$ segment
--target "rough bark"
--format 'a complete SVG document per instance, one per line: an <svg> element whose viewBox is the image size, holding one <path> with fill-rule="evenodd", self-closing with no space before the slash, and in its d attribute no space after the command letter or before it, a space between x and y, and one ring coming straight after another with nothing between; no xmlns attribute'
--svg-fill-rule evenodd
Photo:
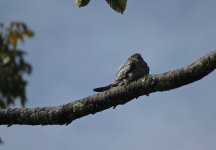
<svg viewBox="0 0 216 150"><path fill-rule="evenodd" d="M5 109L0 109L0 125L8 125L8 126L17 124L20 125L59 125L68 124L77 119L90 114L93 114L118 105L127 103L133 99L143 95L148 95L151 93L161 91L166 91L180 87L191 83L199 80L206 76L213 71L216 67L216 50L207 54L188 66L180 68L179 69L160 74L149 75L145 76L140 79L125 86L121 86L113 88L109 90L89 96L79 100L75 100L70 103L64 105L52 107L25 108Z"/></svg>

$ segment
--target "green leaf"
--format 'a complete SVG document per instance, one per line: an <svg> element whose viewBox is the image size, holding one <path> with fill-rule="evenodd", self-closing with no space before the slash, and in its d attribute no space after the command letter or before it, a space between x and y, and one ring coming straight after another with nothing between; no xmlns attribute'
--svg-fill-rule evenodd
<svg viewBox="0 0 216 150"><path fill-rule="evenodd" d="M34 32L31 30L26 30L25 32L25 36L26 34L29 38L34 36Z"/></svg>
<svg viewBox="0 0 216 150"><path fill-rule="evenodd" d="M75 4L79 7L83 7L87 5L89 5L87 4L91 1L89 0L74 0Z"/></svg>
<svg viewBox="0 0 216 150"><path fill-rule="evenodd" d="M11 44L13 45L14 49L16 49L17 41L18 38L16 33L14 32L10 32L8 36L8 38Z"/></svg>
<svg viewBox="0 0 216 150"><path fill-rule="evenodd" d="M123 14L123 13L126 8L126 6L127 0L106 0L107 2L114 11L115 9L115 11Z"/></svg>

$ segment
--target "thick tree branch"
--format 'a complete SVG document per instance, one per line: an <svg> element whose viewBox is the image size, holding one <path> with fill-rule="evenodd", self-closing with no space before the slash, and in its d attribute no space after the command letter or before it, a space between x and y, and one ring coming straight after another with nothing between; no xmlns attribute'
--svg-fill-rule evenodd
<svg viewBox="0 0 216 150"><path fill-rule="evenodd" d="M166 91L186 85L201 79L205 76L212 72L216 67L216 51L212 51L199 59L193 63L185 67L172 71L161 74L149 75L142 78L125 86L114 87L110 90L92 95L82 99L73 101L73 102L63 105L54 107L26 108L4 109L0 109L0 125L11 125L15 124L24 125L56 125L69 124L74 120L90 114L93 114L118 105L127 103L133 99L143 95L147 95L154 92L161 91Z"/></svg>

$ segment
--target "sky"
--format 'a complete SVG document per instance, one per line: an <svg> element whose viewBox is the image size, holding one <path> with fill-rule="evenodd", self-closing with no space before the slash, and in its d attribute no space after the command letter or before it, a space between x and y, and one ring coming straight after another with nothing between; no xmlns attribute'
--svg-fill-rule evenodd
<svg viewBox="0 0 216 150"><path fill-rule="evenodd" d="M26 39L24 44L19 45L19 48L26 50L28 54L25 59L33 65L33 73L28 78L27 95L28 101L25 107L58 106L94 94L93 88L109 84L114 81L116 72L119 66L126 61L129 56L137 52L141 54L150 67L150 74L158 74L173 70L187 65L209 52L216 49L216 0L162 0L138 0L134 1L128 0L127 8L123 15L114 12L105 1L93 0L85 8L79 8L70 0L61 1L57 0L0 0L0 21L8 24L12 21L24 21L36 34L33 39ZM81 118L68 125L38 126L14 125L10 127L0 126L0 136L5 141L4 145L0 145L0 149L8 150L17 149L27 150L50 149L54 150L65 149L72 149L117 150L121 149L128 150L132 149L165 150L189 150L193 149L200 150L206 149L214 150L216 146L216 108L215 93L216 73L215 71L201 80L186 86L170 91L153 93L148 96L143 96L124 105L118 106L114 109L109 109L99 113ZM21 107L18 102L15 107Z"/></svg>

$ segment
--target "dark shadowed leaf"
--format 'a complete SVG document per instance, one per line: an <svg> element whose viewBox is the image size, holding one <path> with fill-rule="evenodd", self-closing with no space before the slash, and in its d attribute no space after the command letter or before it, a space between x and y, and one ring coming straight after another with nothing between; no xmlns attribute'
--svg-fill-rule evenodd
<svg viewBox="0 0 216 150"><path fill-rule="evenodd" d="M91 1L89 0L76 0L74 1L77 6L79 7L83 7L87 5L89 5L87 4Z"/></svg>
<svg viewBox="0 0 216 150"><path fill-rule="evenodd" d="M115 9L115 11L123 14L123 13L126 8L126 6L127 0L106 0L107 2L114 11Z"/></svg>
<svg viewBox="0 0 216 150"><path fill-rule="evenodd" d="M0 136L0 144L3 144L4 143L2 139L1 138Z"/></svg>

